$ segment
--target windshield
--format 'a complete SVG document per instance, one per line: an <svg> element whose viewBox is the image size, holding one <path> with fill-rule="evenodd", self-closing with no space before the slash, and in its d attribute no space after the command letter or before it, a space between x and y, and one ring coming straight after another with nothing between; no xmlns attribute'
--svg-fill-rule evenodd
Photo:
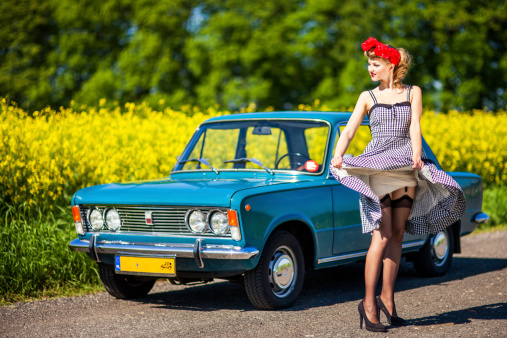
<svg viewBox="0 0 507 338"><path fill-rule="evenodd" d="M219 170L264 170L272 174L277 170L289 170L316 173L321 172L329 135L329 124L320 121L292 120L249 120L212 123L202 125L197 133L191 141L191 148L184 153L188 155L181 158L175 170Z"/></svg>

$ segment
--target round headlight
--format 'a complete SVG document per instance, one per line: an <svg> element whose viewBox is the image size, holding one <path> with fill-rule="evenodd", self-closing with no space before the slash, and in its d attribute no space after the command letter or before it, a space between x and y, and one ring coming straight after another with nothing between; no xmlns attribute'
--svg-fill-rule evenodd
<svg viewBox="0 0 507 338"><path fill-rule="evenodd" d="M105 211L105 221L106 225L109 230L114 231L118 230L121 226L121 221L120 216L117 210L112 208Z"/></svg>
<svg viewBox="0 0 507 338"><path fill-rule="evenodd" d="M98 209L94 208L89 213L88 218L91 226L93 230L101 230L103 227L103 223L104 223L102 214Z"/></svg>
<svg viewBox="0 0 507 338"><path fill-rule="evenodd" d="M229 229L229 223L227 215L223 212L219 211L214 211L216 212L212 212L211 217L209 221L210 228L213 233L217 235L222 235L226 234Z"/></svg>
<svg viewBox="0 0 507 338"><path fill-rule="evenodd" d="M203 233L206 229L206 219L204 215L201 211L197 210L192 210L186 215L188 215L187 220L187 225L192 232L197 233Z"/></svg>

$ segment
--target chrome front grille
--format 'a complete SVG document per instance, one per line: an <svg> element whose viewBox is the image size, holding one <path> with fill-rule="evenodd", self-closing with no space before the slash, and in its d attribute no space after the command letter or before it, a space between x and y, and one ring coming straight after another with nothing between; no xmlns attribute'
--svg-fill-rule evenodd
<svg viewBox="0 0 507 338"><path fill-rule="evenodd" d="M85 232L91 232L95 231L91 227L88 221L88 212L91 208L96 207L102 212L105 209L113 207L119 212L122 225L118 232L162 233L184 235L195 235L185 226L185 215L189 209L198 209L202 211L205 217L210 210L221 210L225 211L228 210L224 208L208 207L188 207L148 206L106 206L102 205L94 206L85 206L81 205L80 210ZM146 219L145 215L147 211L151 211L152 224L146 224ZM208 230L199 236L205 235L216 236ZM229 233L223 236L231 236Z"/></svg>

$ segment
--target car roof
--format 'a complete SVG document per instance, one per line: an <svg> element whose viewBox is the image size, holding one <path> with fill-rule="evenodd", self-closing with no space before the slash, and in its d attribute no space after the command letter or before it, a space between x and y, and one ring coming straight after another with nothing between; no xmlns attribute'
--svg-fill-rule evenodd
<svg viewBox="0 0 507 338"><path fill-rule="evenodd" d="M237 113L215 117L208 119L203 123L223 121L229 121L249 119L312 119L328 121L333 125L342 122L347 122L351 116L351 112L342 112L302 111L276 111L272 112L239 113Z"/></svg>

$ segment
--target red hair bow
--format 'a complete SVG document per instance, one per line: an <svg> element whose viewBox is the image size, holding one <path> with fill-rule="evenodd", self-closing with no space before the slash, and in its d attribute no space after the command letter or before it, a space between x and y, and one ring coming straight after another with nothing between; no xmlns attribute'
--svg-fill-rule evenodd
<svg viewBox="0 0 507 338"><path fill-rule="evenodd" d="M395 48L384 44L378 41L374 37L369 37L366 41L361 44L363 51L368 51L374 48L373 53L378 56L388 60L397 67L401 57L399 51Z"/></svg>

